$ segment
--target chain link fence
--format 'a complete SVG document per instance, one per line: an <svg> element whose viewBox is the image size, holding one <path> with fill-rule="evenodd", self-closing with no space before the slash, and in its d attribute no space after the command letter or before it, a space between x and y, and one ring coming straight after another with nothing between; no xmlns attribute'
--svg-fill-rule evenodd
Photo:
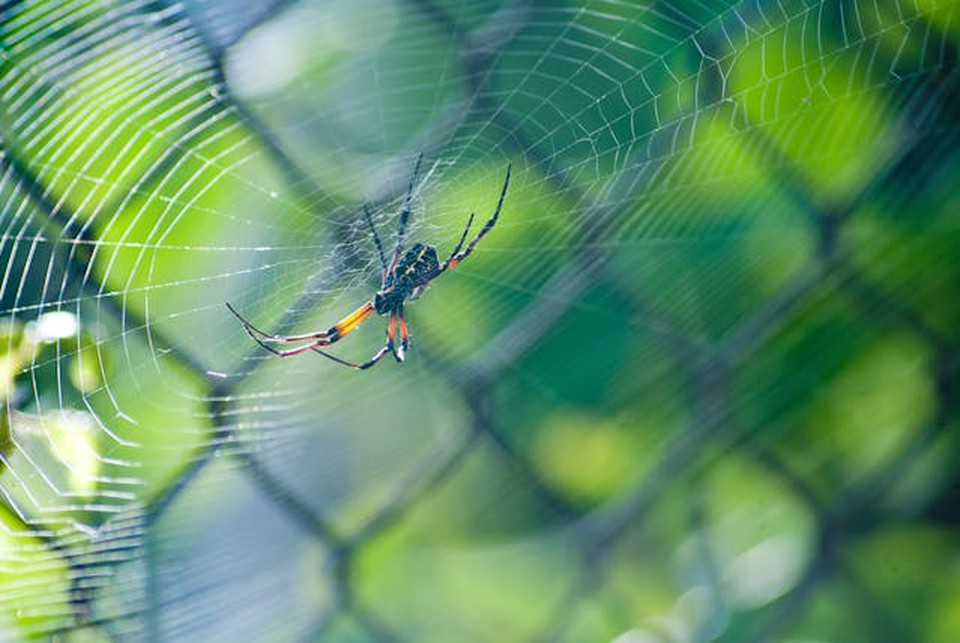
<svg viewBox="0 0 960 643"><path fill-rule="evenodd" d="M651 4L659 21L683 26L686 55L699 51L691 78L648 90L655 100L680 89L693 91L672 115L658 114L657 127L613 146L620 158L608 162L598 136L583 159L531 125L570 125L579 112L532 116L511 106L525 92L509 87L510 74L495 73L512 43L523 42L532 70L584 15L621 10L623 23L640 24L625 7L603 3L555 7L509 2L489 8L418 0L390 6L422 28L446 34L453 48L450 63L467 96L455 127L492 130L500 156L523 160L529 176L542 176L542 190L562 196L573 216L561 223L566 254L527 299L468 359L453 359L420 340L414 359L448 385L464 426L431 443L360 519L333 520L303 484L292 484L270 442L249 432L260 370L272 362L235 334L229 356L243 367L227 376L189 334L159 323L96 265L109 260L102 217L130 206L130 194L154 194L204 145L205 130L222 117L234 119L293 193L321 208L329 189L289 148L289 140L233 87L231 49L298 7L293 3L248 3L241 12L216 3L103 5L14 2L4 4L2 198L8 281L25 285L4 288L4 314L29 319L52 309L74 309L179 368L192 385L208 431L158 489L113 499L101 490L71 503L70 516L111 506L106 520L48 522L42 510L24 516L14 486L27 485L5 466L4 621L10 636L189 639L198 632L316 640L423 640L453 636L495 640L779 640L785 637L864 640L934 640L930 613L918 619L901 606L932 599L923 589L878 581L876 542L905 524L937 525L947 542L943 574L956 564L956 410L960 345L955 302L942 299L958 281L957 251L923 235L931 229L957 235L957 11L892 1L882 8L893 20L872 30L853 3L791 3L778 9L737 3L715 9L672 2ZM650 291L635 281L648 273L628 262L645 252L644 244L619 246L631 225L641 226L649 192L666 191L676 220L710 196L684 201L684 185L663 184L679 159L706 158L702 170L724 172L693 133L721 122L773 186L757 202L803 215L790 223L811 242L802 263L755 306L743 306L719 281L713 299L732 319L722 333L702 333L682 317L683 284L673 292ZM48 171L72 163L45 161L42 104L56 93L80 92L75 113L83 119L82 86L72 75L88 53L120 33L166 30L160 44L190 43L173 60L216 100L175 115L177 142L152 166L130 161L129 180L112 194L74 200L62 186L71 178ZM854 64L892 71L912 55L914 71L869 88L896 106L895 132L867 120L861 127L893 141L855 189L829 191L790 146L799 137L818 143L816 124L784 138L731 89L730 61L801 15L812 31L795 48L820 55L799 68L835 69L834 55L853 54ZM413 563L377 586L383 546L405 530L413 514L444 512L434 502L478 466L495 468L501 487L469 513L497 515L490 502L524 513L512 537L479 533L475 541L526 542L531 532L550 542L542 564L563 566L562 579L509 577L499 588L525 617L509 624L478 589L471 623L439 628L444 616L398 613L406 586L417 598L434 573ZM618 330L637 340L622 349L635 368L610 414L564 398L554 401L560 409L580 405L601 436L606 419L643 431L644 388L666 380L682 404L672 401L670 430L617 491L585 502L541 463L544 440L523 431L523 399L560 370L575 390L612 385L575 370L592 343L612 352ZM206 567L178 564L189 525L217 514L217 502L193 495L212 468L227 466L227 494L258 498L248 521L281 521L317 547L313 565L303 564L317 594L303 593L308 622L280 625L289 606L251 567L264 563L241 537L199 557L237 570L233 582L255 584L261 605L238 601L214 588L177 589L181 579L203 577ZM879 421L875 439L886 444L876 466L836 468L830 438L802 421L863 347L890 335L907 340L891 361L916 359L930 400L923 414L891 443ZM757 494L739 516L757 532L784 496L806 517L803 555L754 549L749 579L801 560L780 593L755 606L736 592L717 508L717 487L745 471L770 487L770 507ZM292 329L341 276L344 265L360 272L367 258L361 226L340 226L330 266L304 296L288 304L276 329ZM7 397L6 462L16 457L18 415L44 392L28 388L25 398ZM440 116L423 145L429 159L468 139ZM592 444L576 431L556 428L554 435L573 436L563 456L574 469ZM31 584L57 583L63 564L67 603L48 605ZM407 168L397 170L376 207L388 211L402 193ZM49 363L64 364L72 352L21 366L18 387ZM869 421L884 402L850 384ZM598 311L579 335L558 338L572 318ZM871 222L882 218L893 229L880 245L868 242ZM681 579L664 577L657 564L678 557ZM910 49L887 37L900 27L911 32ZM546 354L557 360L541 370L523 365ZM114 354L115 368L150 360ZM909 576L911 555L887 563ZM851 457L871 458L875 445L859 444ZM655 56L670 74L671 46ZM785 114L789 97L764 95ZM40 258L21 263L30 238ZM825 15L849 20L833 33ZM591 183L595 164L612 179ZM922 260L931 268L887 271ZM669 601L646 585L671 586ZM42 79L49 88L24 90L31 79ZM924 548L924 536L899 546ZM335 390L356 403L348 384ZM701 188L724 192L703 176ZM763 72L773 87L780 71ZM329 365L329 378L348 377ZM545 33L541 51L529 44Z"/></svg>

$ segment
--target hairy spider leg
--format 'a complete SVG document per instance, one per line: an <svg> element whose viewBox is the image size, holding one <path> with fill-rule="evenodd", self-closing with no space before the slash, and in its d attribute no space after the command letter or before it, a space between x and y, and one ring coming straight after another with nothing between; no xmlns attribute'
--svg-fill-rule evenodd
<svg viewBox="0 0 960 643"><path fill-rule="evenodd" d="M405 240L407 226L411 212L412 198L415 185L419 174L424 152L421 152L418 157L413 174L411 178L405 198L403 207L400 213L396 246L391 264L388 273L396 269L397 264L401 256Z"/></svg>
<svg viewBox="0 0 960 643"><path fill-rule="evenodd" d="M232 314L241 322L248 333L252 335L254 333L260 336L264 342L275 343L290 343L300 341L322 339L329 337L331 331L330 329L322 331L299 335L279 335L268 333L258 328L237 312L231 304L227 301L226 305Z"/></svg>
<svg viewBox="0 0 960 643"><path fill-rule="evenodd" d="M259 345L271 353L282 358L293 356L311 350L316 350L316 347L330 345L337 340L322 339L314 341L299 347L288 349L279 350L261 340L261 339L252 334L248 333Z"/></svg>
<svg viewBox="0 0 960 643"><path fill-rule="evenodd" d="M366 203L362 206L366 221L371 230L381 263L383 273L382 276L382 284L385 282L388 271L388 267L383 248L382 243L372 219L369 209Z"/></svg>
<svg viewBox="0 0 960 643"><path fill-rule="evenodd" d="M471 213L468 219L468 221L460 238L450 254L447 260L444 264L444 267L459 253L462 248L473 222L476 213Z"/></svg>
<svg viewBox="0 0 960 643"><path fill-rule="evenodd" d="M390 322L387 343L370 359L365 362L357 364L340 358L319 349L315 347L311 347L314 352L342 365L358 370L365 370L371 367L377 363L389 352L393 352L396 330L397 313L392 313L390 317Z"/></svg>
<svg viewBox="0 0 960 643"><path fill-rule="evenodd" d="M248 322L241 316L227 303L228 308L240 319L248 335L261 346L270 352L281 357L289 357L315 348L332 344L338 341L351 332L371 315L375 311L372 299L346 317L329 330L318 333L291 336L269 335L258 329ZM290 349L277 350L268 343L288 343L310 340L306 345ZM264 337L257 337L258 333Z"/></svg>
<svg viewBox="0 0 960 643"><path fill-rule="evenodd" d="M374 311L374 303L372 298L355 311L336 324L333 328L337 340L351 332L364 321L369 318Z"/></svg>
<svg viewBox="0 0 960 643"><path fill-rule="evenodd" d="M394 356L398 362L403 362L408 344L409 338L408 330L403 307L401 306L398 313L400 334L400 345L399 350L395 351Z"/></svg>
<svg viewBox="0 0 960 643"><path fill-rule="evenodd" d="M396 329L398 328L393 325L394 318L400 323L406 324L403 321L403 307L401 305L396 312L391 314L391 324L388 335L388 345L392 354L396 360L402 362L403 360L402 354L405 348L404 344L398 347L396 340Z"/></svg>
<svg viewBox="0 0 960 643"><path fill-rule="evenodd" d="M501 212L504 201L510 183L512 165L508 164L507 170L503 186L494 214L469 244L465 250L461 251L459 249L462 245L462 240L455 249L456 251L441 267L441 271L454 267L471 254L479 242L495 225ZM473 217L472 215L468 222L467 230L472 222ZM466 237L466 229L463 237Z"/></svg>

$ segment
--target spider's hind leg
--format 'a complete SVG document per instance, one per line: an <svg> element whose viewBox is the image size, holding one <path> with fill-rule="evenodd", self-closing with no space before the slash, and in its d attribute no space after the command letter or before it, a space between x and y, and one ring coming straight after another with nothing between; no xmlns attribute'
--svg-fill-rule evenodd
<svg viewBox="0 0 960 643"><path fill-rule="evenodd" d="M330 338L330 331L328 330L298 335L283 335L268 333L258 328L241 315L229 302L226 302L226 306L231 313L239 320L248 334L260 344L267 343L290 343L309 340L318 340Z"/></svg>
<svg viewBox="0 0 960 643"><path fill-rule="evenodd" d="M357 370L365 370L373 366L377 363L388 353L392 353L396 356L394 344L396 331L396 326L397 314L391 314L390 323L387 342L373 357L366 361L361 363L355 363L340 358L319 349L315 347L311 347L314 352L344 366ZM397 360L402 362L402 359Z"/></svg>

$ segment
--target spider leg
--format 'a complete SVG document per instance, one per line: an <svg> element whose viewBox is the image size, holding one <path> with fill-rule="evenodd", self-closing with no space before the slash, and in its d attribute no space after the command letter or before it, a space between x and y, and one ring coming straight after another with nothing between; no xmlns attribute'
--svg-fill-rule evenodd
<svg viewBox="0 0 960 643"><path fill-rule="evenodd" d="M389 330L388 331L388 341L387 345L396 360L402 361L402 358L398 357L398 347L396 343L397 320L401 318L402 312L402 306L400 312L391 314Z"/></svg>
<svg viewBox="0 0 960 643"><path fill-rule="evenodd" d="M383 278L385 281L387 275L388 267L383 248L382 243L372 219L369 209L366 203L364 203L363 210L366 221L371 230L381 263L383 271Z"/></svg>
<svg viewBox="0 0 960 643"><path fill-rule="evenodd" d="M396 329L396 314L392 314L390 324L387 342L374 356L365 362L359 364L347 361L319 349L319 348L311 346L313 351L331 360L344 366L358 370L365 370L371 367L377 363L389 352L394 352L394 341Z"/></svg>
<svg viewBox="0 0 960 643"><path fill-rule="evenodd" d="M405 358L405 355L409 340L409 336L403 308L401 307L398 311L400 335L400 349L394 352L395 359L399 362L403 362Z"/></svg>
<svg viewBox="0 0 960 643"><path fill-rule="evenodd" d="M368 301L362 306L344 318L329 330L318 333L291 336L273 335L267 334L251 325L228 304L227 305L230 309L241 321L247 334L261 346L270 352L281 357L288 357L321 346L325 346L335 343L351 332L370 316L374 311L374 305L372 301ZM303 346L290 349L278 350L269 345L273 343L288 343L311 340Z"/></svg>
<svg viewBox="0 0 960 643"><path fill-rule="evenodd" d="M359 308L336 324L330 331L332 336L331 343L340 339L352 331L373 314L375 309L373 300L369 300Z"/></svg>
<svg viewBox="0 0 960 643"><path fill-rule="evenodd" d="M390 347L385 345L369 360L359 364L347 361L333 355L325 352L317 348L313 348L314 352L344 366L357 370L365 370L371 367L381 360L390 350Z"/></svg>
<svg viewBox="0 0 960 643"><path fill-rule="evenodd" d="M476 236L471 240L466 249L455 254L442 265L441 270L445 270L456 266L472 253L479 242L495 225L501 212L504 201L509 185L511 174L512 165L508 164L504 182L494 214L487 222Z"/></svg>
<svg viewBox="0 0 960 643"><path fill-rule="evenodd" d="M275 343L288 343L308 340L323 339L329 337L331 333L331 329L317 332L299 335L279 335L268 333L258 328L238 313L234 307L228 302L225 304L230 311L243 325L245 329L250 335L256 339L255 335L259 335L264 342Z"/></svg>
<svg viewBox="0 0 960 643"><path fill-rule="evenodd" d="M271 353L282 358L293 356L311 350L318 350L317 346L326 346L335 342L336 340L321 339L304 345L299 347L283 350L279 350L268 344L250 333L251 337L262 347Z"/></svg>
<svg viewBox="0 0 960 643"><path fill-rule="evenodd" d="M423 152L421 152L417 159L413 175L410 180L403 207L400 213L400 218L396 246L389 272L395 269L400 258L405 239L407 225L410 217L412 198L414 189L420 170L421 165L423 158Z"/></svg>
<svg viewBox="0 0 960 643"><path fill-rule="evenodd" d="M471 213L465 228L458 242L453 249L445 263L443 265L441 269L444 269L449 263L461 250L471 227L473 221L475 217L475 213Z"/></svg>

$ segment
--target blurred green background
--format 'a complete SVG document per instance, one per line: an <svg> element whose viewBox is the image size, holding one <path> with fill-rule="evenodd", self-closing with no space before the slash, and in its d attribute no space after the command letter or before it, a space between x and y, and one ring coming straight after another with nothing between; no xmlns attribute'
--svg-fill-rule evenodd
<svg viewBox="0 0 960 643"><path fill-rule="evenodd" d="M960 6L931 0L735 2L539 2L535 0L185 0L20 0L0 6L0 640L533 641L956 641L960 635L960 478L957 409L960 362L960 73ZM223 304L228 300L260 327L283 333L325 329L374 294L380 263L360 210L367 203L389 247L416 157L423 152L425 169L416 185L410 238L450 251L472 211L484 222L494 208L508 162L514 174L500 222L472 256L407 308L413 342L407 362L355 373L312 354L281 360L257 348ZM331 351L361 361L382 346L385 320L376 317Z"/></svg>

